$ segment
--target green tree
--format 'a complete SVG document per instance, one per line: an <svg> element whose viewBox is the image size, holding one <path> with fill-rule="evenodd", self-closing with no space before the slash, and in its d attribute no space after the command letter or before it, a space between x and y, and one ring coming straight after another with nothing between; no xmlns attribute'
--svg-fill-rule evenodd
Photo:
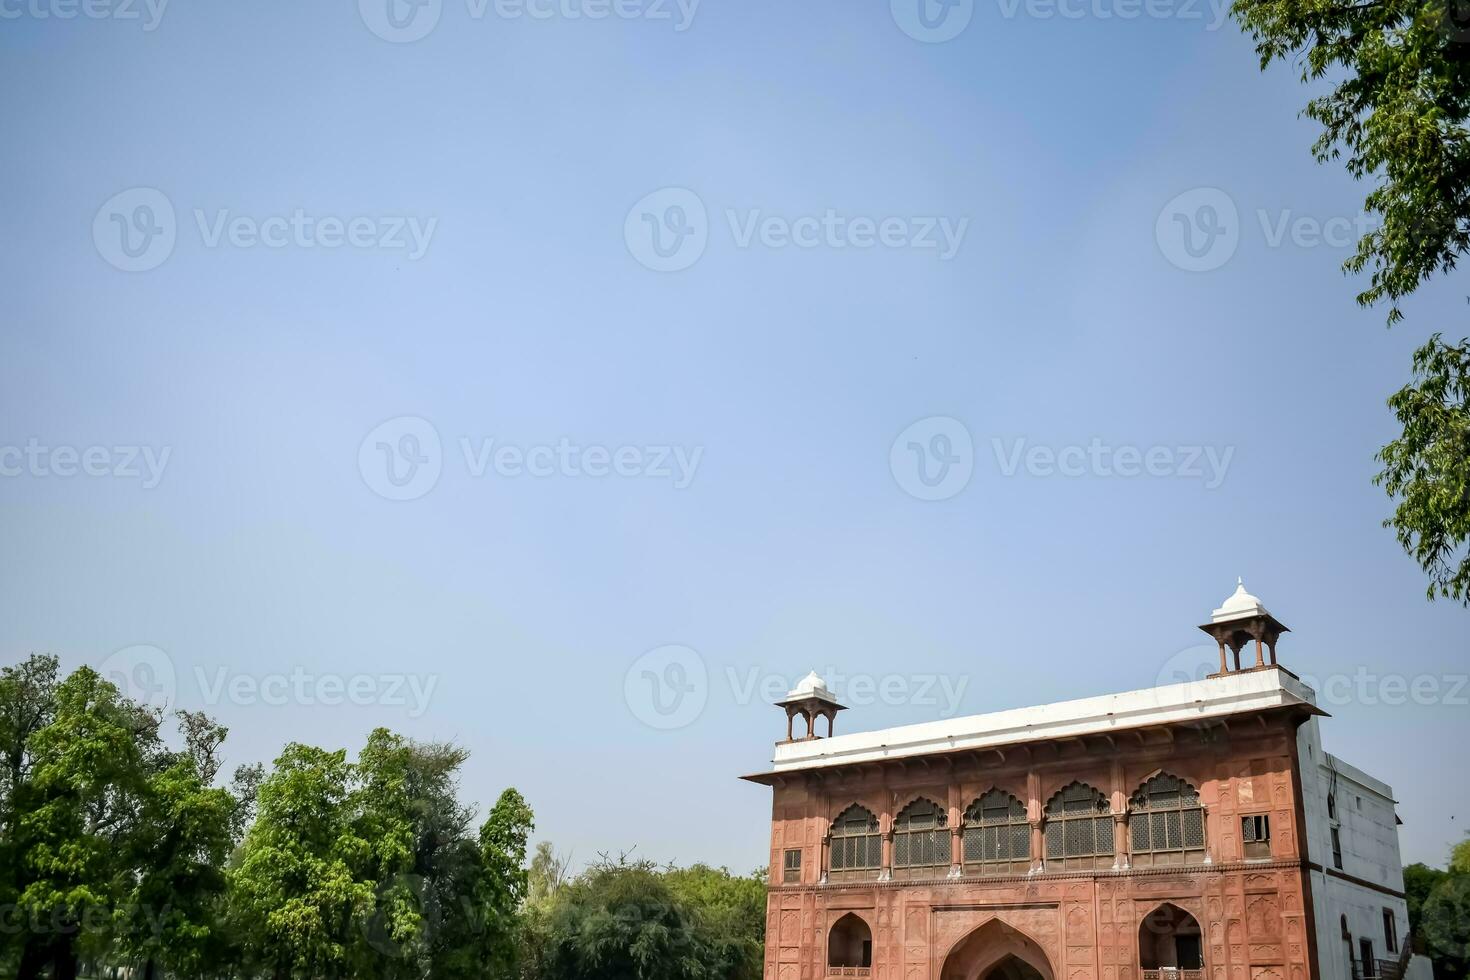
<svg viewBox="0 0 1470 980"><path fill-rule="evenodd" d="M1463 599L1470 603L1470 551L1465 547L1470 538L1470 338L1453 347L1443 343L1437 334L1414 355L1414 381L1389 398L1389 403L1402 427L1402 435L1379 451L1385 469L1375 478L1399 501L1394 516L1385 524L1393 527L1401 544L1430 576L1429 594Z"/></svg>
<svg viewBox="0 0 1470 980"><path fill-rule="evenodd" d="M558 854L550 841L540 841L537 845L528 870L528 887L527 900L530 904L540 906L545 905L551 901L567 878L570 857Z"/></svg>
<svg viewBox="0 0 1470 980"><path fill-rule="evenodd" d="M479 831L479 852L483 862L484 874L481 892L485 917L485 964L490 976L509 977L515 973L519 913L528 892L528 872L526 868L526 853L529 836L534 828L533 813L521 795L513 788L502 792Z"/></svg>
<svg viewBox="0 0 1470 980"><path fill-rule="evenodd" d="M1425 903L1437 885L1447 876L1447 872L1419 863L1415 863L1403 868L1404 884L1411 936L1415 938L1416 948L1424 948L1422 928L1423 917L1422 912Z"/></svg>
<svg viewBox="0 0 1470 980"><path fill-rule="evenodd" d="M1467 833L1467 837L1452 848L1448 866L1450 874L1459 875L1470 875L1470 833Z"/></svg>
<svg viewBox="0 0 1470 980"><path fill-rule="evenodd" d="M18 913L28 921L17 971L18 980L33 980L49 960L52 980L75 980L79 940L101 941L124 889L127 869L121 858L134 836L146 794L147 761L159 751L157 715L127 699L89 667L81 667L56 686L54 716L30 736L31 771L16 793L15 845L20 853L17 893Z"/></svg>
<svg viewBox="0 0 1470 980"><path fill-rule="evenodd" d="M435 911L431 896L425 896L425 881L439 858L437 850L463 831L464 821L453 798L453 787L444 783L464 759L462 751L439 754L381 728L372 732L358 758L350 807L358 836L369 845L354 873L373 887L372 907L361 929L363 942L356 946L356 973L387 978L423 976L430 958L429 943Z"/></svg>
<svg viewBox="0 0 1470 980"><path fill-rule="evenodd" d="M1424 904L1422 911L1423 934L1427 952L1433 961L1437 980L1459 980L1470 974L1470 875L1452 873L1438 883Z"/></svg>
<svg viewBox="0 0 1470 980"><path fill-rule="evenodd" d="M200 713L178 712L185 750L168 754L147 781L136 834L123 857L131 869L130 887L114 917L119 951L141 964L142 980L155 980L161 968L177 975L196 976L229 960L229 951L225 936L225 862L238 839L239 811L249 801L213 784L219 769L217 751L228 731Z"/></svg>
<svg viewBox="0 0 1470 980"><path fill-rule="evenodd" d="M348 805L353 773L344 753L292 743L287 746L259 787L256 817L245 838L239 860L230 875L234 905L250 960L278 980L344 977L348 974L349 953L357 941L357 925L374 901L374 882L360 879L353 871L367 864L373 847L358 835Z"/></svg>
<svg viewBox="0 0 1470 980"><path fill-rule="evenodd" d="M16 802L29 796L27 788L34 761L32 738L53 719L59 665L56 656L33 655L19 665L0 668L0 908L17 908L19 893L25 879L23 846L17 832L19 813ZM26 929L0 929L0 971L7 975L17 975ZM32 957L40 953L33 946Z"/></svg>
<svg viewBox="0 0 1470 980"><path fill-rule="evenodd" d="M1233 12L1255 41L1262 69L1279 59L1299 65L1303 83L1328 79L1327 91L1309 100L1304 113L1323 127L1312 151L1320 162L1342 158L1350 175L1374 181L1364 209L1378 219L1344 267L1349 273L1370 273L1358 300L1363 306L1386 300L1390 325L1403 318L1398 302L1434 275L1450 272L1470 245L1470 32L1461 0L1235 0ZM1389 400L1403 427L1403 435L1378 453L1384 467L1376 479L1399 504L1386 523L1429 577L1428 593L1470 603L1470 483L1467 479L1467 434L1470 423L1470 341L1448 346L1437 333L1414 355L1415 380Z"/></svg>
<svg viewBox="0 0 1470 980"><path fill-rule="evenodd" d="M714 960L687 909L682 908L658 872L648 863L615 864L605 863L593 867L563 889L548 922L547 976L565 980L715 980Z"/></svg>
<svg viewBox="0 0 1470 980"><path fill-rule="evenodd" d="M760 872L745 876L734 876L725 868L714 869L701 863L686 868L668 870L664 877L676 899L693 912L707 942L717 955L716 975L733 980L759 980L763 973L764 932L766 907L766 884Z"/></svg>

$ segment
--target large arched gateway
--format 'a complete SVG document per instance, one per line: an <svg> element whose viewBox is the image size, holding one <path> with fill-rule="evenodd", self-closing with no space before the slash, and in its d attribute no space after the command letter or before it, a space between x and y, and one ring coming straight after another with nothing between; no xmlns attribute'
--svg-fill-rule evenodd
<svg viewBox="0 0 1470 980"><path fill-rule="evenodd" d="M946 957L940 975L940 980L1055 980L1050 962L1039 945L1023 932L997 919L993 919L974 930L954 945Z"/></svg>

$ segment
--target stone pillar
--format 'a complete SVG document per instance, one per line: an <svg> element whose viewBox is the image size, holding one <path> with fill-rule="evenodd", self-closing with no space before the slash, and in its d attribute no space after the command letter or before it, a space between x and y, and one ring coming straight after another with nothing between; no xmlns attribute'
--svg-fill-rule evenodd
<svg viewBox="0 0 1470 980"><path fill-rule="evenodd" d="M823 834L820 840L819 863L819 884L826 884L829 879L828 873L829 869L830 851L830 834Z"/></svg>
<svg viewBox="0 0 1470 980"><path fill-rule="evenodd" d="M964 803L960 785L956 782L951 782L947 790L948 804L946 811L947 825L951 831L950 848L950 864L949 877L958 877L962 874L963 852L962 848L963 818Z"/></svg>
<svg viewBox="0 0 1470 980"><path fill-rule="evenodd" d="M1027 809L1028 821L1031 827L1030 842L1030 869L1032 873L1044 870L1045 857L1042 824L1044 802L1040 798L1040 775L1034 771L1027 773Z"/></svg>
<svg viewBox="0 0 1470 980"><path fill-rule="evenodd" d="M1222 636L1217 638L1219 650L1220 670L1222 674L1228 672L1228 666L1226 656L1225 642Z"/></svg>
<svg viewBox="0 0 1470 980"><path fill-rule="evenodd" d="M881 863L879 877L879 881L886 881L891 879L891 875L893 851L893 832L891 818L885 817L882 824L881 839Z"/></svg>
<svg viewBox="0 0 1470 980"><path fill-rule="evenodd" d="M1128 826L1129 815L1126 811L1113 813L1115 825L1114 830L1115 870L1124 870L1130 867Z"/></svg>

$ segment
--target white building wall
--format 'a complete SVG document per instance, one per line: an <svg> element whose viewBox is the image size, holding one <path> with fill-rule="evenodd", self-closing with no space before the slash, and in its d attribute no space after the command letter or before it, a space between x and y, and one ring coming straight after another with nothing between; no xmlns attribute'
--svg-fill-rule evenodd
<svg viewBox="0 0 1470 980"><path fill-rule="evenodd" d="M1350 980L1354 975L1348 953L1361 964L1360 939L1371 940L1375 959L1397 961L1398 952L1390 951L1383 912L1392 912L1396 935L1395 949L1401 952L1410 935L1405 899L1370 886L1402 894L1403 882L1395 803L1389 786L1327 753L1322 746L1318 719L1312 718L1299 729L1298 744L1301 765L1309 862L1322 869L1309 871L1322 980ZM1429 960L1415 956L1407 975L1414 980L1431 980ZM1336 828L1340 844L1341 868L1334 858L1332 831ZM1329 814L1329 794L1335 798L1335 810ZM1344 921L1351 940L1344 938Z"/></svg>

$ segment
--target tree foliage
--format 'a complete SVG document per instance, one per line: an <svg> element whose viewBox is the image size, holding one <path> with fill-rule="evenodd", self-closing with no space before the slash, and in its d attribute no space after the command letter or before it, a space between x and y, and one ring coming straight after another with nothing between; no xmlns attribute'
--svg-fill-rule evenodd
<svg viewBox="0 0 1470 980"><path fill-rule="evenodd" d="M507 789L476 831L475 808L458 802L456 780L468 753L450 745L414 742L379 728L353 761L342 751L290 743L271 767L240 767L226 786L220 780L227 731L202 713L179 712L177 737L160 735L161 712L131 701L85 666L61 681L56 657L36 656L0 671L0 897L21 927L0 930L0 974L27 980L74 980L83 961L97 968L129 967L140 980L257 980L481 980L516 974L520 908L527 892L526 847L533 815L519 793Z"/></svg>
<svg viewBox="0 0 1470 980"><path fill-rule="evenodd" d="M1464 0L1235 0L1233 12L1254 39L1263 69L1277 60L1298 63L1302 81L1324 85L1325 91L1309 100L1304 113L1323 127L1312 151L1319 161L1342 159L1350 175L1374 182L1364 204L1377 225L1365 233L1344 268L1351 273L1368 272L1367 285L1357 296L1363 306L1386 300L1390 325L1403 318L1399 302L1436 274L1450 273L1470 245L1470 25ZM1436 334L1414 354L1415 380L1388 401L1403 427L1403 435L1381 451L1378 482L1399 505L1386 523L1430 578L1427 593L1470 603L1470 484L1467 480L1467 435L1470 431L1470 340L1449 346Z"/></svg>
<svg viewBox="0 0 1470 980"><path fill-rule="evenodd" d="M1376 479L1399 501L1394 516L1384 523L1394 528L1400 542L1430 576L1429 597L1437 595L1470 601L1470 338L1453 347L1442 343L1437 334L1414 357L1414 381L1388 399L1403 429L1402 435L1379 452L1384 468Z"/></svg>
<svg viewBox="0 0 1470 980"><path fill-rule="evenodd" d="M528 980L751 980L761 975L765 898L764 882L753 876L742 878L700 865L684 869L660 869L649 862L604 859L555 890L544 907L528 909L523 976Z"/></svg>

